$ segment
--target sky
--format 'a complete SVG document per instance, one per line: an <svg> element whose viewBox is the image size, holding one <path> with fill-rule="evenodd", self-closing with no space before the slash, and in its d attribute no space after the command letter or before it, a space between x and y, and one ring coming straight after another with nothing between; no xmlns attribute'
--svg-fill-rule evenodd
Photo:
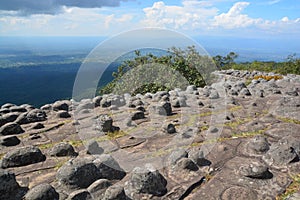
<svg viewBox="0 0 300 200"><path fill-rule="evenodd" d="M149 27L164 28L177 31L192 36L199 36L203 35L214 36L229 36L245 38L294 38L299 40L300 32L300 0L250 0L246 1L226 0L166 0L164 1L138 0L33 0L0 0L0 36L111 36L119 33L136 29Z"/></svg>

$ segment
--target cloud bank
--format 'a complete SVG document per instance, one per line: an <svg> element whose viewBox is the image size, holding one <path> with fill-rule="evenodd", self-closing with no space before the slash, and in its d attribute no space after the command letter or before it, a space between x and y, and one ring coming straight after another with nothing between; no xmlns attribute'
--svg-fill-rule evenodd
<svg viewBox="0 0 300 200"><path fill-rule="evenodd" d="M54 14L61 13L64 9L62 8L67 7L92 8L98 8L106 6L107 7L115 7L119 6L121 1L127 1L125 0L3 0L1 1L0 2L0 10L5 11L14 11L18 12L18 14L28 15L35 14Z"/></svg>

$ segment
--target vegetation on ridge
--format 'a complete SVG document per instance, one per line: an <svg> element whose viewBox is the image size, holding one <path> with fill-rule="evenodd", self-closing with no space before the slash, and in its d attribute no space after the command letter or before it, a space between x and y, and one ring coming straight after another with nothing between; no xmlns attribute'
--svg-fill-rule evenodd
<svg viewBox="0 0 300 200"><path fill-rule="evenodd" d="M285 62L263 61L258 61L238 63L234 61L238 56L236 52L231 52L225 56L218 55L211 58L208 56L204 56L199 54L194 46L190 46L183 50L175 47L171 48L166 55L158 56L154 56L153 54L141 55L140 51L136 50L134 58L122 62L117 71L112 73L114 80L106 85L99 89L99 94L118 93L123 93L128 92L134 95L138 93L144 94L148 92L154 93L158 91L174 89L176 87L183 88L187 85L194 85L198 87L203 87L210 81L212 77L208 77L211 72L216 70L231 69L252 71L257 70L257 71L272 72L285 75L288 74L300 74L300 58L297 58L295 54L288 56ZM273 77L260 77L267 79L281 79L281 76L275 76ZM127 72L131 71L132 69L134 72L128 75ZM143 68L138 69L138 66L147 66ZM167 78L167 83L161 80ZM176 71L179 75L174 75Z"/></svg>

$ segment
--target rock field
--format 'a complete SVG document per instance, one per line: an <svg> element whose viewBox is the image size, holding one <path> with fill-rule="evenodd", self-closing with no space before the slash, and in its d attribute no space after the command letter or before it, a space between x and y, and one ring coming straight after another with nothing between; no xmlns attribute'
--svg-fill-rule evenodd
<svg viewBox="0 0 300 200"><path fill-rule="evenodd" d="M0 108L0 200L53 200L57 199L79 200L94 199L113 200L168 199L181 200L185 199L228 200L252 200L283 199L296 200L300 198L300 76L292 75L282 76L270 73L228 70L215 72L218 82L200 89L190 85L185 90L177 89L135 96L111 94L83 100L79 102L72 100L63 100L37 108L27 104L22 105L4 104Z"/></svg>

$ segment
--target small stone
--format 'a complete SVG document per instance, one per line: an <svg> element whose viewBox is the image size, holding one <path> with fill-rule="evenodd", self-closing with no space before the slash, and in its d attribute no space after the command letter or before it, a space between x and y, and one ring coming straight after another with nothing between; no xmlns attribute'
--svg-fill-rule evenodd
<svg viewBox="0 0 300 200"><path fill-rule="evenodd" d="M104 132L111 132L113 129L113 121L111 117L107 115L103 114L103 115L98 116L97 120L100 130Z"/></svg>
<svg viewBox="0 0 300 200"><path fill-rule="evenodd" d="M77 153L76 153L72 145L63 142L63 143L56 144L49 152L49 155L52 156L60 157L67 156L76 156L79 154Z"/></svg>
<svg viewBox="0 0 300 200"><path fill-rule="evenodd" d="M73 192L68 196L67 200L91 200L93 199L89 192L87 190L83 189L79 190L77 190Z"/></svg>
<svg viewBox="0 0 300 200"><path fill-rule="evenodd" d="M120 186L112 186L110 187L106 190L104 195L103 200L126 200L127 198L126 194L125 193L124 188Z"/></svg>
<svg viewBox="0 0 300 200"><path fill-rule="evenodd" d="M183 149L178 149L174 151L170 154L170 155L168 159L168 163L172 164L170 165L175 165L177 162L178 161L183 158L187 158L188 157L188 153Z"/></svg>
<svg viewBox="0 0 300 200"><path fill-rule="evenodd" d="M37 147L31 146L27 146L23 147L9 151L7 154L6 153L2 160L2 168L6 168L15 167L24 166L36 163L45 161L46 159L45 155L43 155L41 151Z"/></svg>
<svg viewBox="0 0 300 200"><path fill-rule="evenodd" d="M135 112L134 112L131 118L133 120L137 120L146 118L145 117L144 112L142 111L137 111Z"/></svg>
<svg viewBox="0 0 300 200"><path fill-rule="evenodd" d="M266 138L262 136L257 136L255 137L249 142L248 147L254 151L255 153L259 154L266 153L269 149L270 144L268 142Z"/></svg>
<svg viewBox="0 0 300 200"><path fill-rule="evenodd" d="M203 151L201 151L196 149L194 150L193 150L190 152L189 153L188 159L189 158L196 163L199 167L210 166L211 164L211 162L204 157L204 155Z"/></svg>
<svg viewBox="0 0 300 200"><path fill-rule="evenodd" d="M0 127L6 124L6 123L13 122L18 118L19 114L15 113L8 113L1 116L0 114Z"/></svg>
<svg viewBox="0 0 300 200"><path fill-rule="evenodd" d="M0 169L0 199L6 200L7 199L16 199L14 198L13 198L16 194L20 187L16 180L15 175L14 173L10 172Z"/></svg>
<svg viewBox="0 0 300 200"><path fill-rule="evenodd" d="M269 179L273 177L272 173L269 170L267 166L257 163L252 163L252 164L241 166L239 169L239 173L243 176L256 179Z"/></svg>
<svg viewBox="0 0 300 200"><path fill-rule="evenodd" d="M100 155L104 153L104 149L100 147L99 148L98 142L94 140L90 140L90 142L89 140L86 146L87 150L87 154L98 155Z"/></svg>
<svg viewBox="0 0 300 200"><path fill-rule="evenodd" d="M7 123L1 127L0 128L0 135L11 135L20 134L24 132L24 131L19 124L12 122L8 123Z"/></svg>
<svg viewBox="0 0 300 200"><path fill-rule="evenodd" d="M126 175L125 171L121 168L117 161L110 155L104 154L103 154L98 157L93 162L100 172L100 177L105 179L114 180L119 180L123 179Z"/></svg>
<svg viewBox="0 0 300 200"><path fill-rule="evenodd" d="M198 167L191 159L187 158L183 158L179 160L176 165L177 168L182 169L193 171L197 171L199 169Z"/></svg>
<svg viewBox="0 0 300 200"><path fill-rule="evenodd" d="M13 106L9 108L10 112L27 112L27 109L23 107L19 106Z"/></svg>
<svg viewBox="0 0 300 200"><path fill-rule="evenodd" d="M35 129L41 129L45 127L42 123L37 123L35 124L30 128Z"/></svg>
<svg viewBox="0 0 300 200"><path fill-rule="evenodd" d="M59 200L59 195L56 191L50 184L46 183L44 183L36 186L29 190L27 194L25 195L24 200Z"/></svg>
<svg viewBox="0 0 300 200"><path fill-rule="evenodd" d="M59 118L70 118L71 116L69 113L69 112L62 110L61 110L57 112L56 116Z"/></svg>
<svg viewBox="0 0 300 200"><path fill-rule="evenodd" d="M210 94L209 95L209 99L218 99L220 97L218 92L215 90L211 90Z"/></svg>
<svg viewBox="0 0 300 200"><path fill-rule="evenodd" d="M47 116L45 112L45 111L38 109L34 109L26 113L22 113L16 120L15 122L21 125L24 124L28 124L30 123L43 121L47 120Z"/></svg>
<svg viewBox="0 0 300 200"><path fill-rule="evenodd" d="M17 136L3 136L5 137L1 137L0 140L0 145L5 146L15 146L21 143L20 142L20 141Z"/></svg>
<svg viewBox="0 0 300 200"><path fill-rule="evenodd" d="M246 88L243 88L240 92L240 94L248 96L252 96L251 95L250 91Z"/></svg>
<svg viewBox="0 0 300 200"><path fill-rule="evenodd" d="M167 187L166 189L167 182L165 178L160 174L158 170L156 170L153 166L149 165L147 165L143 168L137 167L133 169L130 178L128 182L128 189L130 192L136 193L140 193L151 194L157 196L162 196L167 193Z"/></svg>
<svg viewBox="0 0 300 200"><path fill-rule="evenodd" d="M172 108L170 103L168 102L161 102L159 106L156 107L156 110L159 115L163 115L170 116L172 113Z"/></svg>
<svg viewBox="0 0 300 200"><path fill-rule="evenodd" d="M210 133L217 133L219 131L218 128L214 127L209 129Z"/></svg>
<svg viewBox="0 0 300 200"><path fill-rule="evenodd" d="M96 180L101 178L101 175L99 170L96 166L90 159L77 157L77 158L70 160L61 167L57 172L56 177L57 179L62 185L72 189L77 188L86 188L90 186Z"/></svg>
<svg viewBox="0 0 300 200"><path fill-rule="evenodd" d="M97 180L88 187L87 189L92 196L101 199L104 194L106 189L112 185L110 181L106 179L100 179L98 180Z"/></svg>
<svg viewBox="0 0 300 200"><path fill-rule="evenodd" d="M176 133L176 129L174 125L175 124L168 124L166 128L167 133L171 134Z"/></svg>
<svg viewBox="0 0 300 200"><path fill-rule="evenodd" d="M95 105L95 107L99 107L100 105L101 99L102 101L102 96L97 96L93 98L93 101Z"/></svg>
<svg viewBox="0 0 300 200"><path fill-rule="evenodd" d="M69 107L69 102L65 101L58 101L54 103L52 107L53 110L56 111L63 110L68 111Z"/></svg>

